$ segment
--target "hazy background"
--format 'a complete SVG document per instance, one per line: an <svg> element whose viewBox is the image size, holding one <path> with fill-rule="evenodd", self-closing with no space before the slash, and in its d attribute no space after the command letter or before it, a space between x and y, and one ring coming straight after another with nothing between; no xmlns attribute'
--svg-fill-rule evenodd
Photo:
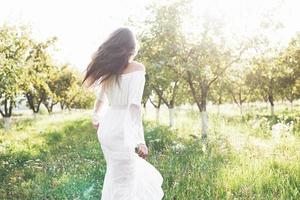
<svg viewBox="0 0 300 200"><path fill-rule="evenodd" d="M107 1L101 0L78 0L74 1L62 0L28 0L24 1L20 0L6 0L1 1L0 12L0 24L7 22L15 24L28 24L32 26L34 35L38 38L44 39L48 37L54 36L58 37L57 47L60 51L54 54L57 59L62 62L68 62L83 71L90 59L91 54L100 44L105 37L116 28L124 25L130 17L136 21L145 19L148 15L146 6L151 2L155 2L158 4L163 4L168 1L162 0L151 1L147 0L111 0ZM209 14L213 16L222 17L226 22L229 31L234 31L236 35L245 36L250 35L259 29L259 25L264 16L268 15L275 21L281 22L285 26L279 31L278 35L270 34L272 38L285 42L300 29L300 13L298 9L300 6L300 2L296 0L225 0L213 0L209 1L203 0L193 0L193 11L198 18L196 21L201 23L201 16ZM201 24L190 26L191 19L187 19L185 27L187 34L198 32Z"/></svg>

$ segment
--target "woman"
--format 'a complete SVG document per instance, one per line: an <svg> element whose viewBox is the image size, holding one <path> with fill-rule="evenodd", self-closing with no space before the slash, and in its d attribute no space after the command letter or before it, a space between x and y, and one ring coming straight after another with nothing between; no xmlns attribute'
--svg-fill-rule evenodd
<svg viewBox="0 0 300 200"><path fill-rule="evenodd" d="M97 50L87 68L83 82L89 87L94 87L99 86L98 90L97 99L94 106L92 121L94 126L98 128L97 134L106 163L106 172L102 192L101 200L160 200L164 195L163 191L161 187L163 180L162 176L157 169L144 159L148 156L148 151L144 137L144 131L142 122L141 101L143 93L145 81L145 67L140 63L133 60L137 52L137 45L135 36L129 28L119 28L113 32ZM109 105L104 112L103 106L107 101Z"/></svg>

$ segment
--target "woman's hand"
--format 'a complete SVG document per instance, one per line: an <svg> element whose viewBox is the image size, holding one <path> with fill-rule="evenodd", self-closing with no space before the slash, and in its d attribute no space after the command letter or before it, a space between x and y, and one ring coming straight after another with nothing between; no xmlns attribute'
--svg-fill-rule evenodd
<svg viewBox="0 0 300 200"><path fill-rule="evenodd" d="M98 129L99 125L99 120L100 116L99 113L98 113L94 111L92 115L92 123L94 127L94 128Z"/></svg>
<svg viewBox="0 0 300 200"><path fill-rule="evenodd" d="M138 144L137 149L137 154L144 159L148 156L148 149L146 145L144 144Z"/></svg>

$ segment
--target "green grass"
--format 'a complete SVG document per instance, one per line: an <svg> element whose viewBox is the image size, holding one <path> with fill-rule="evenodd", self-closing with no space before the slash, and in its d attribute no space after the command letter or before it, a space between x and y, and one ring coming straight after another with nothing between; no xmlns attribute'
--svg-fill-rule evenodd
<svg viewBox="0 0 300 200"><path fill-rule="evenodd" d="M277 116L275 121L267 116L263 119L263 113L257 112L251 113L242 118L224 113L218 115L214 112L209 113L209 133L208 144L206 148L198 141L188 135L193 134L199 135L200 131L198 113L194 111L177 111L175 120L177 124L172 128L165 126L166 113L162 112L162 125L158 125L148 118L144 121L145 137L149 148L150 156L148 160L160 171L164 178L163 187L165 194L164 200L232 199L300 199L300 143L298 126L300 113L296 108L292 113L281 111ZM30 119L17 121L9 133L0 132L0 199L100 199L105 169L105 163L96 134L96 130L91 126L89 110L77 112L56 114L49 116L45 115L39 116L36 120ZM266 124L287 123L294 120L293 130L283 130L279 138L274 138L272 131ZM257 126L253 126L254 120L262 120Z"/></svg>

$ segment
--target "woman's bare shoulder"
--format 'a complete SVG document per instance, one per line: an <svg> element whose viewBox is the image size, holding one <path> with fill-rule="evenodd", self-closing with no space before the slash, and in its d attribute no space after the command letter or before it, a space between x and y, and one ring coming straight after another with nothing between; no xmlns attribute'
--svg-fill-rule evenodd
<svg viewBox="0 0 300 200"><path fill-rule="evenodd" d="M136 61L133 61L129 63L129 64L124 71L124 73L128 73L136 71L145 71L145 66L143 64Z"/></svg>

